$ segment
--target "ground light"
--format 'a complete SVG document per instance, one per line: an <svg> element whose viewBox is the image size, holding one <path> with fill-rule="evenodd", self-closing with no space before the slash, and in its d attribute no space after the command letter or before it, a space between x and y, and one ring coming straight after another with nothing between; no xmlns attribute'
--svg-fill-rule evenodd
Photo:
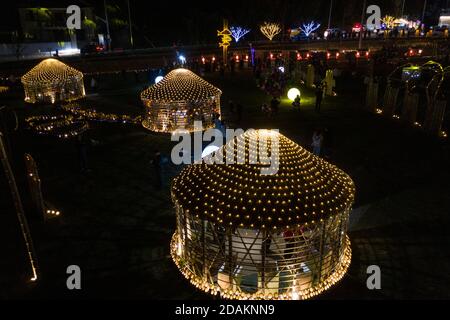
<svg viewBox="0 0 450 320"><path fill-rule="evenodd" d="M296 97L301 95L301 93L299 89L295 88L290 88L287 94L287 95L290 100L293 101L297 98Z"/></svg>

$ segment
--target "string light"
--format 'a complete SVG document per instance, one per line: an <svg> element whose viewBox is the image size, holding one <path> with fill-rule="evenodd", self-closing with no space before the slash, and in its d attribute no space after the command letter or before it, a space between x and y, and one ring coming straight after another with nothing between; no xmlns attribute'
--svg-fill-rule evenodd
<svg viewBox="0 0 450 320"><path fill-rule="evenodd" d="M129 115L122 114L122 115L110 113L105 113L94 110L96 109L88 108L84 109L79 103L74 102L62 105L63 109L75 115L84 120L96 121L105 122L122 123L139 124L142 122L142 116L138 116L134 117Z"/></svg>
<svg viewBox="0 0 450 320"><path fill-rule="evenodd" d="M223 21L223 28L221 31L217 31L217 34L220 38L219 47L221 47L223 51L223 61L224 65L227 65L227 59L228 61L227 52L229 46L230 46L232 39L232 34L229 28L228 27L228 22L225 18Z"/></svg>
<svg viewBox="0 0 450 320"><path fill-rule="evenodd" d="M265 22L260 26L260 30L266 38L267 37L271 42L275 36L281 32L281 28L279 24L270 22Z"/></svg>
<svg viewBox="0 0 450 320"><path fill-rule="evenodd" d="M74 137L88 130L89 126L87 122L82 119L79 119L71 115L41 115L37 116L32 116L25 119L26 122L29 128L41 135L51 135L59 138L66 139Z"/></svg>
<svg viewBox="0 0 450 320"><path fill-rule="evenodd" d="M213 114L220 114L220 101L221 91L198 76L190 70L180 68L171 71L159 82L151 86L141 93L141 99L147 109L146 115L142 125L146 128L152 131L163 132L172 132L178 129L184 129L192 132L195 120L202 120L204 128L211 128L214 126L213 119Z"/></svg>
<svg viewBox="0 0 450 320"><path fill-rule="evenodd" d="M83 79L83 74L79 71L53 58L49 58L42 61L28 72L21 78L25 93L25 101L30 103L45 102L49 102L53 103L61 101L70 101L78 99L86 95L85 94Z"/></svg>
<svg viewBox="0 0 450 320"><path fill-rule="evenodd" d="M392 29L394 26L395 17L387 15L382 18L381 19L382 23L385 24L386 28L388 29Z"/></svg>
<svg viewBox="0 0 450 320"><path fill-rule="evenodd" d="M320 23L315 23L314 21L310 21L312 22L302 24L302 26L298 28L305 34L306 37L308 37L315 31L320 27Z"/></svg>
<svg viewBox="0 0 450 320"><path fill-rule="evenodd" d="M177 230L172 238L171 249L172 258L185 277L199 289L231 299L307 299L324 291L342 278L347 271L351 258L350 242L346 236L346 227L351 206L354 200L355 187L350 177L338 168L315 156L276 131L257 130L246 132L205 158L204 162L188 166L174 179L171 190L172 197L177 213ZM266 164L261 159L261 148L275 153L274 160L279 168L275 175L262 175L260 168ZM237 159L238 164L208 164L207 157L218 158L228 155ZM239 278L256 272L262 276L257 284L241 286ZM272 244L269 255L264 243L269 236ZM278 143L278 148L272 149L272 143Z"/></svg>
<svg viewBox="0 0 450 320"><path fill-rule="evenodd" d="M229 29L231 33L231 34L234 39L237 44L243 36L244 37L248 32L249 34L250 30L239 26L233 26Z"/></svg>

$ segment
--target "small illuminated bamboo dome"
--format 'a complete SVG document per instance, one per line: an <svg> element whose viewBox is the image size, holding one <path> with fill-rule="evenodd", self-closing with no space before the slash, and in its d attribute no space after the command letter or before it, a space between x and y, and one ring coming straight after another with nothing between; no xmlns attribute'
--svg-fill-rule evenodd
<svg viewBox="0 0 450 320"><path fill-rule="evenodd" d="M31 103L43 102L44 103L51 103L75 100L81 98L85 95L85 91L83 81L83 74L79 71L53 58L49 58L42 61L23 76L22 75L21 81L24 87L25 95L25 101Z"/></svg>
<svg viewBox="0 0 450 320"><path fill-rule="evenodd" d="M194 121L202 121L203 129L214 127L214 114L220 114L220 101L221 91L189 70L180 68L168 73L162 80L148 88L141 93L141 98L147 110L145 118L142 123L144 127L152 131L163 132L172 132L178 129L194 131Z"/></svg>
<svg viewBox="0 0 450 320"><path fill-rule="evenodd" d="M0 86L0 94L6 93L9 89L9 87L5 86Z"/></svg>
<svg viewBox="0 0 450 320"><path fill-rule="evenodd" d="M182 273L193 285L209 293L232 299L307 299L324 291L341 279L348 269L351 259L350 241L347 236L347 226L355 191L354 183L348 175L333 165L314 155L279 133L265 130L246 131L208 157L206 161L188 166L174 179L171 191L176 210L177 228L172 238L171 247L172 258ZM278 171L274 174L262 174L261 150L271 151L274 164L278 164ZM234 164L213 163L209 161L228 154L241 160Z"/></svg>

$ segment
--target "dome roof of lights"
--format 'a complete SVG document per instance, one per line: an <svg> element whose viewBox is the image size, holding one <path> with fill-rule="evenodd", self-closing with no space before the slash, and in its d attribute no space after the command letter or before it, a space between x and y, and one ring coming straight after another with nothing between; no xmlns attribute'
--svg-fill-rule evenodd
<svg viewBox="0 0 450 320"><path fill-rule="evenodd" d="M42 61L25 74L21 79L23 84L41 84L39 85L51 84L65 81L72 78L83 78L83 73L67 65L56 59L52 58L49 58Z"/></svg>
<svg viewBox="0 0 450 320"><path fill-rule="evenodd" d="M188 101L201 101L221 95L222 91L209 83L188 69L178 68L168 73L162 80L141 92L141 99L145 100L169 102Z"/></svg>
<svg viewBox="0 0 450 320"><path fill-rule="evenodd" d="M353 181L344 171L316 156L278 132L270 130L248 130L205 158L201 162L186 167L174 180L172 186L172 196L176 204L191 214L210 221L239 227L256 228L281 228L319 221L342 212L350 207L354 200L355 188ZM269 167L276 168L275 174L263 174L262 169ZM234 159L234 164L227 164L225 160L221 163L217 163L217 159L227 159L226 157ZM262 161L261 150L269 157L271 161Z"/></svg>

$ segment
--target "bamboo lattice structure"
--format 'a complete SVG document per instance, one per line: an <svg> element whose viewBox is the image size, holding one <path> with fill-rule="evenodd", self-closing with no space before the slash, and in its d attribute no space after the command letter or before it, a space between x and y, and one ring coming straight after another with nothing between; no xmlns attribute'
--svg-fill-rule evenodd
<svg viewBox="0 0 450 320"><path fill-rule="evenodd" d="M240 136L208 157L232 155L246 161L235 164L199 163L188 166L174 180L171 191L176 210L177 228L171 243L172 258L185 277L198 288L210 293L233 299L307 299L324 291L343 277L349 266L351 258L350 242L347 236L347 225L355 190L353 182L349 176L333 165L313 155L281 134L276 134L268 144L262 143L260 139L266 139L264 130L257 130ZM258 157L258 151L273 144L277 138L276 162L280 167L275 175L262 175L260 171L262 164ZM250 142L256 139L256 145Z"/></svg>
<svg viewBox="0 0 450 320"><path fill-rule="evenodd" d="M205 129L214 127L214 114L220 114L220 97L222 92L218 89L187 69L179 68L168 73L161 81L145 90L141 94L141 98L146 108L146 113L142 125L149 130L159 132L172 132L178 129L190 131L194 131L194 121L202 121L204 130Z"/></svg>
<svg viewBox="0 0 450 320"><path fill-rule="evenodd" d="M53 104L58 102L67 101L72 101L81 98L85 96L85 92L83 80L83 74L79 71L53 58L49 58L42 61L28 72L21 78L25 93L25 101L29 103L49 103Z"/></svg>

